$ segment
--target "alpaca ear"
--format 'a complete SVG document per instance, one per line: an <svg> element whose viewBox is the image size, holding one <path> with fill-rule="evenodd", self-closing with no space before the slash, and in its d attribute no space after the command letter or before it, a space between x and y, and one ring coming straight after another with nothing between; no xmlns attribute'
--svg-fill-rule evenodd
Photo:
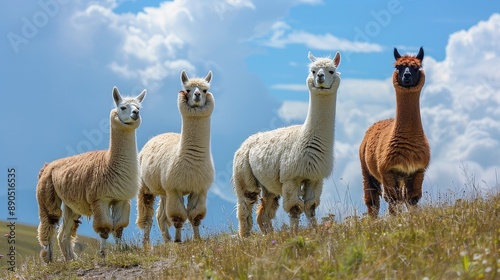
<svg viewBox="0 0 500 280"><path fill-rule="evenodd" d="M338 67L340 63L341 60L341 56L339 52L337 52L333 60L334 62L335 67Z"/></svg>
<svg viewBox="0 0 500 280"><path fill-rule="evenodd" d="M180 77L181 79L181 81L184 85L189 79L188 77L185 70L184 69L181 73L181 77Z"/></svg>
<svg viewBox="0 0 500 280"><path fill-rule="evenodd" d="M211 82L212 76L212 71L210 70L205 78L205 79L209 84Z"/></svg>
<svg viewBox="0 0 500 280"><path fill-rule="evenodd" d="M308 54L308 58L309 58L311 62L315 62L317 60L315 56L309 51Z"/></svg>
<svg viewBox="0 0 500 280"><path fill-rule="evenodd" d="M122 98L119 92L117 87L115 85L113 88L112 95L116 106L118 106L119 102L120 104L122 100Z"/></svg>
<svg viewBox="0 0 500 280"><path fill-rule="evenodd" d="M139 102L139 103L143 103L142 102L147 92L145 88L136 98Z"/></svg>
<svg viewBox="0 0 500 280"><path fill-rule="evenodd" d="M400 58L401 56L398 51L396 47L394 47L394 57L396 60Z"/></svg>
<svg viewBox="0 0 500 280"><path fill-rule="evenodd" d="M420 47L420 49L416 57L418 59L421 61L423 60L424 56L424 52L423 47Z"/></svg>

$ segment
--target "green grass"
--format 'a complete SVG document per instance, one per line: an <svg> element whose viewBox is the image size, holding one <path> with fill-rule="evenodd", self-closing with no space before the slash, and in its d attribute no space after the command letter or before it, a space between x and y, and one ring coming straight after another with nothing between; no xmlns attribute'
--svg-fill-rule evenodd
<svg viewBox="0 0 500 280"><path fill-rule="evenodd" d="M295 236L285 230L264 236L256 232L250 238L239 239L234 232L206 236L204 240L162 244L147 250L142 249L138 241L130 241L126 250L118 251L112 248L104 259L97 256L96 249L90 246L81 254L79 260L68 262L62 261L60 253L56 252L56 261L49 265L43 264L36 256L23 258L15 274L4 270L0 274L1 279L17 278L28 279L74 279L113 276L117 279L309 279L500 279L500 195L494 194L486 196L476 196L468 200L462 199L446 202L437 202L419 206L418 210L401 214L395 217L384 216L376 220L365 218L351 218L340 223L325 218L317 229L303 228ZM37 254L39 247L35 242L34 246Z"/></svg>

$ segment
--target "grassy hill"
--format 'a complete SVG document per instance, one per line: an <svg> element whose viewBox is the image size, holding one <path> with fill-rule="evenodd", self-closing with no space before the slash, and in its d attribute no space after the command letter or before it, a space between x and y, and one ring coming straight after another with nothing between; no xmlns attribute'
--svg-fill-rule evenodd
<svg viewBox="0 0 500 280"><path fill-rule="evenodd" d="M35 226L16 223L15 226L15 230L13 230L14 236L9 238L11 231L9 227L10 223L9 221L0 221L0 253L3 257L0 258L0 269L5 270L10 266L8 262L10 258L9 254L11 251L9 246L15 246L15 262L18 264L22 264L32 259L38 255L40 251L40 246L36 237L37 233L37 229ZM79 235L77 247L76 245L77 250L85 252L91 248L98 246L98 241L92 238ZM4 277L0 277L1 279L5 279ZM12 240L16 242L14 244Z"/></svg>
<svg viewBox="0 0 500 280"><path fill-rule="evenodd" d="M57 261L49 265L42 264L37 257L21 258L17 272L11 273L5 270L0 273L0 279L6 279L16 277L26 279L178 279L413 279L500 279L500 195L491 195L423 205L416 211L403 213L395 217L384 216L376 220L354 217L338 223L333 217L325 218L316 230L305 228L294 236L285 228L265 236L255 233L250 238L240 239L232 232L206 236L204 240L162 244L146 250L136 241L129 241L126 249L119 251L111 249L105 259L98 258L95 247L90 246L80 254L81 259L71 262L64 262L57 251ZM34 240L31 245L26 246L26 252L37 254L38 246L33 234L28 240ZM34 230L27 229L26 236Z"/></svg>

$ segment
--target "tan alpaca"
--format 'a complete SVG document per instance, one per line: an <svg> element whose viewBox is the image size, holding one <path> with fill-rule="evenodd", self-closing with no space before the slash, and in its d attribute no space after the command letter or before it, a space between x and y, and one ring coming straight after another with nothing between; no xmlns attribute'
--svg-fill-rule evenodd
<svg viewBox="0 0 500 280"><path fill-rule="evenodd" d="M310 72L306 80L309 90L310 97L308 115L303 125L295 125L274 130L255 134L246 139L235 154L233 164L233 179L235 191L237 195L237 215L239 222L239 237L245 237L250 234L253 224L253 207L260 194L261 202L257 209L257 221L262 233L268 233L273 231L272 220L275 216L279 205L279 197L283 195L283 209L289 214L291 230L295 233L298 229L300 214L304 212L311 226L316 226L315 209L319 206L323 183L323 179L329 176L333 167L333 142L337 91L340 84L340 76L336 70L340 62L340 53L336 53L334 59L327 58L316 58L309 52L308 58L312 61L309 67Z"/></svg>
<svg viewBox="0 0 500 280"><path fill-rule="evenodd" d="M183 88L178 95L178 106L182 119L181 133L167 133L156 136L148 141L139 154L142 173L142 185L139 192L137 207L138 211L137 224L139 228L144 229L144 236L143 245L147 246L152 225L153 207L155 196L160 195L160 201L156 217L165 243L171 239L168 228L173 224L176 229L175 242L181 242L181 230L184 223L188 218L192 226L195 239L200 239L199 226L206 213L206 206L207 192L214 179L214 170L210 146L210 118L214 108L214 99L212 94L208 92L212 75L210 71L205 78L189 78L183 70L181 77ZM184 198L187 194L187 206L184 205Z"/></svg>
<svg viewBox="0 0 500 280"><path fill-rule="evenodd" d="M359 149L364 189L364 201L368 209L368 215L377 218L380 206L380 194L389 203L389 214L396 214L397 205L403 203L410 206L416 206L422 195L422 185L425 171L429 164L430 158L430 148L421 123L419 100L421 91L425 81L425 74L420 65L424 55L422 47L416 57L406 55L401 57L395 48L394 55L396 59L395 65L396 69L393 74L393 83L396 95L396 118L380 121L372 125L367 131Z"/></svg>
<svg viewBox="0 0 500 280"><path fill-rule="evenodd" d="M106 240L111 232L119 244L124 227L129 224L130 200L137 195L140 181L135 132L141 123L141 119L139 114L140 104L145 96L145 90L135 98L122 98L115 86L112 94L117 107L110 112L110 146L108 150L94 151L57 160L47 164L40 170L36 193L38 202L40 223L38 229L38 239L42 249L40 255L45 262L50 262L53 258L53 252L55 228L62 216L62 222L58 236L58 243L63 255L66 260L71 260L76 258L73 248L77 230L81 216L93 216L93 229L101 236L100 251L101 256L105 256L105 246ZM64 204L62 212L60 206Z"/></svg>

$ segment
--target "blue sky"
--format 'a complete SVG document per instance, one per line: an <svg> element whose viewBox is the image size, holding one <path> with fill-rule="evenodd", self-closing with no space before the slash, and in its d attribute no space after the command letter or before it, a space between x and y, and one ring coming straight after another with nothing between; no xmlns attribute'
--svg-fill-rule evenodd
<svg viewBox="0 0 500 280"><path fill-rule="evenodd" d="M334 172L325 182L320 211L333 213L340 217L365 210L362 200L360 169L357 149L366 129L375 121L393 116L395 100L390 81L393 69L393 46L403 52L416 53L421 45L425 49L424 67L427 77L421 100L422 119L432 150L432 160L424 181L425 201L429 202L445 193L467 189L472 180L479 189L490 190L498 187L497 172L500 166L500 72L496 71L500 62L500 3L493 1L456 2L452 1L332 1L310 0L282 1L221 0L209 1L110 1L24 0L20 1L2 1L0 5L1 62L0 71L3 107L7 117L0 141L0 179L5 182L8 167L17 167L19 220L31 224L38 224L35 194L37 175L44 163L90 149L107 149L109 132L101 129L100 123L107 120L112 105L111 90L116 84L123 95L136 95L145 87L148 91L142 111L143 123L136 133L139 150L153 135L180 130L180 120L175 97L180 87L179 74L185 68L190 76L205 76L209 70L213 70L212 91L217 105L212 118L212 149L216 170L216 178L208 199L209 212L204 222L208 231L235 222L235 198L230 180L233 154L242 142L255 132L303 122L307 109L308 94L305 84L309 50L316 56L334 55L337 50L343 55L339 70L343 74L337 104ZM133 236L139 232L132 222L126 233ZM81 232L92 235L89 223L84 223ZM7 217L6 209L0 209L0 220ZM5 187L0 193L0 199L7 200Z"/></svg>

